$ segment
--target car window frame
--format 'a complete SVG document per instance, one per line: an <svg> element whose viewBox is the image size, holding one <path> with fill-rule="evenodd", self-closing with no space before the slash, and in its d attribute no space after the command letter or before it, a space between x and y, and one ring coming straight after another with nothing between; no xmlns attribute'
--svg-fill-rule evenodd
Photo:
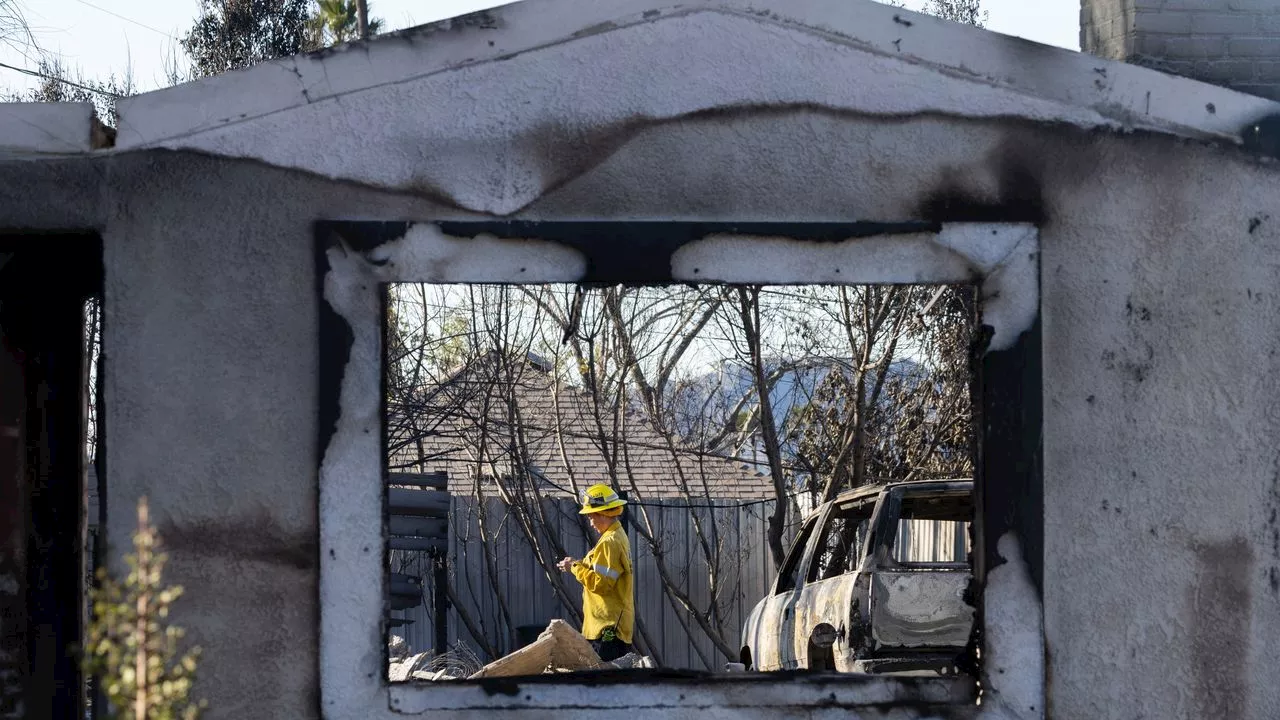
<svg viewBox="0 0 1280 720"><path fill-rule="evenodd" d="M898 487L889 489L883 496L885 513L879 550L883 552L875 558L874 567L879 570L907 571L914 570L955 570L966 569L972 572L973 564L970 557L961 562L900 562L894 556L898 525L901 520L901 510L904 496L910 493L928 494L930 486L936 491L942 489L935 486L924 485L917 487ZM971 501L975 501L974 489L971 485L969 490ZM969 531L972 532L972 519Z"/></svg>
<svg viewBox="0 0 1280 720"><path fill-rule="evenodd" d="M807 574L809 564L811 560L813 541L817 534L815 530L824 524L829 507L829 504L801 524L801 528L792 544L790 549L785 557L772 586L770 596L777 596L784 593L797 591L805 585L804 579ZM786 575L794 556L796 564L796 581L790 588L783 590L780 586L782 580Z"/></svg>
<svg viewBox="0 0 1280 720"><path fill-rule="evenodd" d="M852 573L841 573L830 578L817 579L812 576L817 567L814 561L821 546L816 538L821 537L824 541L833 519L840 508L849 506L870 505L871 511L868 517L868 525L869 531L857 549L857 556L856 569L850 572L857 572L865 563L869 550L869 544L874 537L875 531L876 514L883 493L854 498L844 502L834 501L830 503L824 515L821 533L812 537L813 542L808 565L805 570L806 583L814 583L837 578L841 575Z"/></svg>

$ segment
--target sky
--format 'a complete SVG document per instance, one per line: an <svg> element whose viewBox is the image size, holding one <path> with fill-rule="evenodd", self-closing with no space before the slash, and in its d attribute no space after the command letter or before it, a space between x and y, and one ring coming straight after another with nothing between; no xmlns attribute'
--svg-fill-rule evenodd
<svg viewBox="0 0 1280 720"><path fill-rule="evenodd" d="M153 90L163 85L165 58L181 52L176 42L189 29L199 9L199 0L18 0L40 48L59 55L66 66L80 71L84 77L104 79L113 74L119 78L130 67L137 91ZM982 0L989 15L987 29L1078 51L1079 0ZM383 18L389 31L406 28L504 4L508 0L369 0L371 16ZM34 70L37 61L29 50L0 47L0 63ZM34 85L35 80L11 69L0 67L0 90L20 91ZM918 9L924 0L905 0L908 8Z"/></svg>

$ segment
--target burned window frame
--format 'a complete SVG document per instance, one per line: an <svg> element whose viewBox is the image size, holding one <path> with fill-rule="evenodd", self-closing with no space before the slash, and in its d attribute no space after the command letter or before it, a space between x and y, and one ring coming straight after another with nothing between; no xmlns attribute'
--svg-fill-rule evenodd
<svg viewBox="0 0 1280 720"><path fill-rule="evenodd" d="M806 583L823 582L857 570L848 569L851 562L855 568L866 556L868 547L871 543L880 499L877 495L874 495L844 502L835 501L831 503L823 516L817 539L813 542L814 552L806 569ZM867 531L860 540L855 532L854 543L844 552L852 554L852 562L846 553L845 562L846 570L827 577L815 577L820 568L818 563L826 547L826 541L830 534L833 522L838 519L838 514L843 514L854 510L866 510L865 522Z"/></svg>
<svg viewBox="0 0 1280 720"><path fill-rule="evenodd" d="M1004 650L990 644L985 619L1022 617L1029 608L1012 606L1012 598L1034 597L1037 618L1042 611L1043 528L1041 450L1041 354L1038 228L1024 223L742 223L641 221L436 221L414 222L321 221L316 224L315 256L319 321L320 676L321 712L325 718L397 718L415 714L493 710L543 712L581 705L584 691L610 685L611 707L642 707L654 717L687 713L691 708L713 706L774 713L837 706L883 713L889 708L913 707L921 713L975 703L980 688L998 688L1007 678L983 671ZM386 523L383 366L385 287L395 282L645 284L685 283L782 284L974 284L980 288L981 323L972 355L976 468L973 582L969 595L977 613L969 656L982 658L964 679L778 673L719 676L666 671L563 677L500 678L425 686L386 682ZM1008 576L1022 584L993 596L983 592L984 584L1020 549L1021 560ZM1043 709L1043 678L1025 677L1040 696L1034 701Z"/></svg>
<svg viewBox="0 0 1280 720"><path fill-rule="evenodd" d="M810 555L814 546L814 535L824 527L825 516L825 512L809 517L803 521L790 548L784 558L783 563L772 584L770 595L776 595L786 592L790 592L806 584L804 571L811 565ZM784 587L784 579L788 580Z"/></svg>
<svg viewBox="0 0 1280 720"><path fill-rule="evenodd" d="M898 559L897 554L899 550L897 543L900 534L899 525L903 520L903 502L907 495L930 495L930 490L921 488L900 487L894 489L886 499L887 510L891 515L892 531L887 533L888 545L882 567L890 568L927 570L934 568L940 569L966 567L973 567L970 558L949 562L937 562L907 561ZM942 494L962 494L957 491L942 491ZM970 533L972 533L973 520L969 519ZM971 492L971 510L973 504ZM908 520L917 518L907 517Z"/></svg>

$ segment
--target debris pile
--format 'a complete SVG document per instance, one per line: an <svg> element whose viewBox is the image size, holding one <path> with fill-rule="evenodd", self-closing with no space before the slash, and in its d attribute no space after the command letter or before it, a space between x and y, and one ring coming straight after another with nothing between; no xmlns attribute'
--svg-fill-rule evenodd
<svg viewBox="0 0 1280 720"><path fill-rule="evenodd" d="M402 637L394 634L390 636L389 647L389 657L393 662L403 660L408 657L409 653L408 645Z"/></svg>
<svg viewBox="0 0 1280 720"><path fill-rule="evenodd" d="M601 662L590 669L597 670L628 669L651 668L655 668L656 664L652 658L647 656L643 656L633 652L612 661Z"/></svg>
<svg viewBox="0 0 1280 720"><path fill-rule="evenodd" d="M402 639L392 635L390 643L391 663L388 677L392 683L413 680L437 681L521 676L582 671L653 668L657 665L650 657L632 653L612 661L602 662L590 643L577 631L562 620L554 619L533 643L481 667L480 661L466 645L460 643L445 653L437 655L429 651L411 656Z"/></svg>
<svg viewBox="0 0 1280 720"><path fill-rule="evenodd" d="M579 633L562 620L553 619L536 641L483 667L469 678L508 677L590 669L600 664L601 660L587 640Z"/></svg>
<svg viewBox="0 0 1280 720"><path fill-rule="evenodd" d="M397 660L393 659L389 666L388 679L392 682L403 682L408 680L412 677L417 677L434 655L433 651L428 651Z"/></svg>
<svg viewBox="0 0 1280 720"><path fill-rule="evenodd" d="M402 682L410 680L424 680L433 681L459 679L464 679L480 669L481 663L470 648L460 643L452 649L437 655L434 651L430 651L409 655L409 650L402 639L393 635L389 645L390 661L388 679L392 682Z"/></svg>
<svg viewBox="0 0 1280 720"><path fill-rule="evenodd" d="M462 643L457 643L453 649L432 658L419 670L413 673L414 679L437 680L464 679L481 668L482 663L470 647Z"/></svg>

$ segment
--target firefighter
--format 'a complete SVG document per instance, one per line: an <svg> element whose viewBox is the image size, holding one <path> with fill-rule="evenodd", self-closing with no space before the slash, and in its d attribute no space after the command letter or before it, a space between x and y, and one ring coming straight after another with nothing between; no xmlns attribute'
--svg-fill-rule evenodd
<svg viewBox="0 0 1280 720"><path fill-rule="evenodd" d="M580 560L567 556L558 563L559 570L569 572L583 585L583 634L603 661L610 661L630 653L635 619L633 583L634 579L629 540L623 530L620 520L625 503L609 485L598 484L586 489L579 514L586 515L600 537L593 549Z"/></svg>

